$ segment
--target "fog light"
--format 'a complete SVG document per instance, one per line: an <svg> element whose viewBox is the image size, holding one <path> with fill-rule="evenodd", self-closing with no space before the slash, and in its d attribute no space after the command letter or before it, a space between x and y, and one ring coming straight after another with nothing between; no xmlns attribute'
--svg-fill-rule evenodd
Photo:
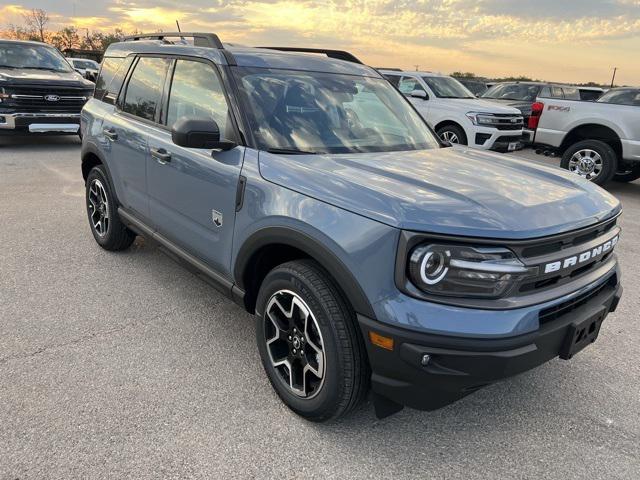
<svg viewBox="0 0 640 480"><path fill-rule="evenodd" d="M425 354L422 356L421 363L423 366L427 366L430 361L431 357L429 356L431 355Z"/></svg>
<svg viewBox="0 0 640 480"><path fill-rule="evenodd" d="M369 337L372 344L387 350L393 350L394 346L394 342L393 338L383 336L370 330Z"/></svg>
<svg viewBox="0 0 640 480"><path fill-rule="evenodd" d="M6 117L2 116L0 116L0 124L5 124L6 122Z"/></svg>

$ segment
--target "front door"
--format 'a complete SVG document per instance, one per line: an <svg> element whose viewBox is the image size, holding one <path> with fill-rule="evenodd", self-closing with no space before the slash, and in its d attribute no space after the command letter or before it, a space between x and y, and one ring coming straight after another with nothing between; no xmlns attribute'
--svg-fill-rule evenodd
<svg viewBox="0 0 640 480"><path fill-rule="evenodd" d="M151 220L158 233L175 243L222 274L228 276L230 271L230 259L235 218L236 194L245 147L238 146L228 151L217 151L179 147L172 142L170 130L175 121L183 117L214 120L218 124L222 137L234 138L230 113L218 72L212 64L202 61L177 59L174 65L164 123L165 129L157 129L149 135L148 186Z"/></svg>

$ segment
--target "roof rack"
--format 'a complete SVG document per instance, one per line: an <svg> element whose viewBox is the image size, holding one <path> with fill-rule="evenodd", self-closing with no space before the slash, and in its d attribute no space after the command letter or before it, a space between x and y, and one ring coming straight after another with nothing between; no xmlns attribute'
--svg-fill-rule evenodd
<svg viewBox="0 0 640 480"><path fill-rule="evenodd" d="M362 64L364 63L352 54L346 51L341 50L325 49L312 48L294 47L270 47L265 46L257 48L271 49L274 50L295 52L308 53L312 53L323 54L330 58L332 58L347 61L353 63Z"/></svg>
<svg viewBox="0 0 640 480"><path fill-rule="evenodd" d="M230 51L225 49L219 37L213 33L189 32L157 32L159 33L140 34L132 35L124 37L124 41L155 40L159 40L168 42L167 38L192 38L194 46L213 48L221 50L229 65L236 65L235 59Z"/></svg>

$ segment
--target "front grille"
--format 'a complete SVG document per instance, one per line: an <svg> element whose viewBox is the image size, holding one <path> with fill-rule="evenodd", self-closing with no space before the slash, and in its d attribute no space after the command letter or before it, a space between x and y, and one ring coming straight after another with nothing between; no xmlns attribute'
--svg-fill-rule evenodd
<svg viewBox="0 0 640 480"><path fill-rule="evenodd" d="M540 325L556 320L586 304L606 289L610 289L615 288L617 281L616 275L612 275L609 280L591 290L580 295L572 299L567 301L542 310L539 314L539 321Z"/></svg>
<svg viewBox="0 0 640 480"><path fill-rule="evenodd" d="M507 114L495 114L491 116L497 121L493 125L499 130L518 130L522 129L524 124L522 116Z"/></svg>
<svg viewBox="0 0 640 480"><path fill-rule="evenodd" d="M17 112L33 113L38 112L58 112L79 113L82 108L90 96L90 91L79 88L48 86L15 86L10 88L8 93L12 96L2 104L4 108L10 108ZM52 101L45 99L50 96Z"/></svg>

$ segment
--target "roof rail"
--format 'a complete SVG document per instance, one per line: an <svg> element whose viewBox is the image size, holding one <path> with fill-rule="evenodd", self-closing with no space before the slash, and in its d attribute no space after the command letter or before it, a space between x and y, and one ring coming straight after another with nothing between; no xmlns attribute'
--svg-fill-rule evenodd
<svg viewBox="0 0 640 480"><path fill-rule="evenodd" d="M377 70L381 70L396 71L403 71L403 69L395 67L374 67L376 71Z"/></svg>
<svg viewBox="0 0 640 480"><path fill-rule="evenodd" d="M219 37L213 33L189 32L156 32L158 33L140 34L132 35L124 37L124 41L155 40L168 41L167 38L192 38L194 46L213 48L221 50L229 65L237 65L235 59L230 51L225 49Z"/></svg>
<svg viewBox="0 0 640 480"><path fill-rule="evenodd" d="M347 61L353 63L362 64L364 63L352 54L346 51L341 50L325 49L312 48L296 47L270 47L265 46L257 48L271 49L274 50L295 52L308 53L312 53L323 54L330 58L332 58Z"/></svg>

